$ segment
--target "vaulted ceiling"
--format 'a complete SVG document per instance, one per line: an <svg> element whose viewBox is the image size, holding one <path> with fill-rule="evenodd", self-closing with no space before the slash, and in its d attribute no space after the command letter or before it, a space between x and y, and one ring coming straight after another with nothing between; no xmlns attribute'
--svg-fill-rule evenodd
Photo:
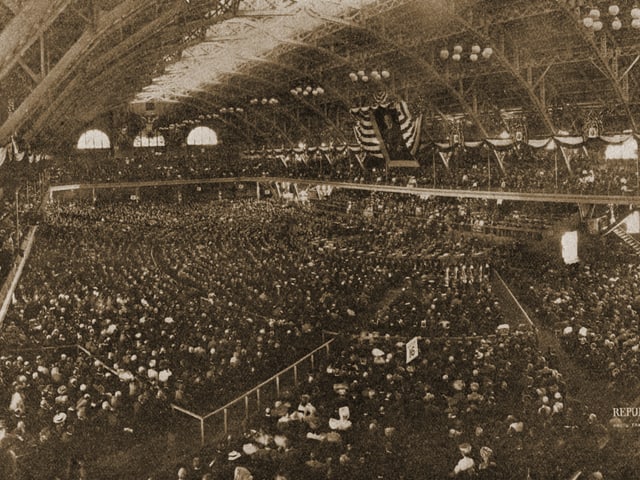
<svg viewBox="0 0 640 480"><path fill-rule="evenodd" d="M531 136L579 131L586 116L598 116L606 131L636 130L640 121L640 30L632 26L633 1L585 2L579 0L59 0L0 0L0 142L14 135L42 149L74 144L81 131L97 124L115 131L132 116L146 117L157 129L193 122L210 124L230 139L252 143L291 144L324 140L353 141L349 107L370 103L375 92L382 90L408 101L411 111L425 115L424 135L436 139L443 136L449 120L461 121L467 139L498 135L514 117L525 123ZM598 7L603 28L597 31L582 24L593 8ZM621 21L619 30L613 23L616 17Z"/></svg>

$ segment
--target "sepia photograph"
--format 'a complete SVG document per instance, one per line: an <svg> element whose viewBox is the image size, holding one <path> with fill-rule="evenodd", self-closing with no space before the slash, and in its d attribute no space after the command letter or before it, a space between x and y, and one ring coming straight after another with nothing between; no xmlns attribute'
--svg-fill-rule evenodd
<svg viewBox="0 0 640 480"><path fill-rule="evenodd" d="M640 5L634 0L0 0L0 480L640 480Z"/></svg>

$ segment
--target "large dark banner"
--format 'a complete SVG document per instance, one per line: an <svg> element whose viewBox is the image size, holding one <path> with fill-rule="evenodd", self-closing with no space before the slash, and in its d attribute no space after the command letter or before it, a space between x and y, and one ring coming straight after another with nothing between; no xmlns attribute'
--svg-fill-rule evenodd
<svg viewBox="0 0 640 480"><path fill-rule="evenodd" d="M389 162L396 161L414 161L413 156L407 147L401 131L397 108L392 106L388 107L381 106L373 110L373 118L376 124L380 136L379 140L383 143L388 155Z"/></svg>

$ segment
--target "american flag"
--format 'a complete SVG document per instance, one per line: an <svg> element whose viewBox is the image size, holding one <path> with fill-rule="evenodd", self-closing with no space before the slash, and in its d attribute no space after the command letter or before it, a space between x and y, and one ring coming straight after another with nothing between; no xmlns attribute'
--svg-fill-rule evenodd
<svg viewBox="0 0 640 480"><path fill-rule="evenodd" d="M415 155L419 143L422 118L420 114L415 120L410 114L407 103L403 101L392 103L389 102L386 92L374 95L377 104L372 107L360 107L350 109L350 113L356 117L357 123L353 130L357 141L365 152L371 156L376 158L385 159L385 155L381 145L381 141L374 125L375 119L375 110L379 108L395 109L397 114L401 134L405 144L411 155Z"/></svg>

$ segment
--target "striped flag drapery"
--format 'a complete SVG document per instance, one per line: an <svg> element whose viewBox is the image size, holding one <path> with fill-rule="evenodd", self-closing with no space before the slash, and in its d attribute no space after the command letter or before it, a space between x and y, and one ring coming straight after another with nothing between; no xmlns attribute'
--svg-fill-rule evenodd
<svg viewBox="0 0 640 480"><path fill-rule="evenodd" d="M389 167L417 167L418 165L414 158L420 139L422 114L415 119L411 116L406 101L397 102L383 102L371 107L352 108L350 112L356 117L357 123L354 129L355 136L363 151L375 158L384 159ZM400 138L394 138L399 134Z"/></svg>

